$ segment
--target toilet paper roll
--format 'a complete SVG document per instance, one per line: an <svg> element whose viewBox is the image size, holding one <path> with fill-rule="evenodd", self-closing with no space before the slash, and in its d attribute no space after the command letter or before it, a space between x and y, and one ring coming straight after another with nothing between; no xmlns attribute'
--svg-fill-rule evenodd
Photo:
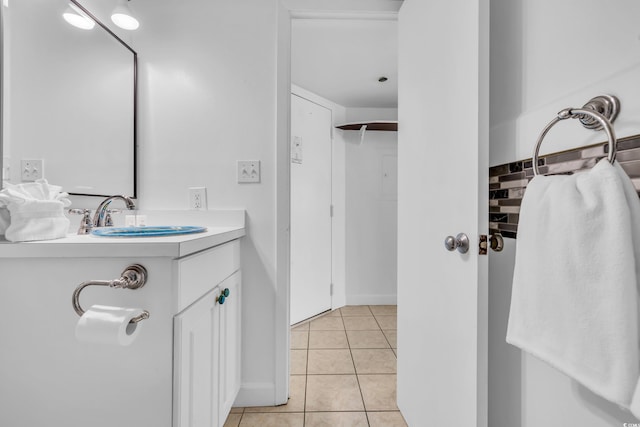
<svg viewBox="0 0 640 427"><path fill-rule="evenodd" d="M93 305L81 316L77 323L75 333L78 340L84 342L126 346L130 344L135 340L140 328L138 323L130 323L131 319L143 313L143 309L114 307L98 305Z"/></svg>

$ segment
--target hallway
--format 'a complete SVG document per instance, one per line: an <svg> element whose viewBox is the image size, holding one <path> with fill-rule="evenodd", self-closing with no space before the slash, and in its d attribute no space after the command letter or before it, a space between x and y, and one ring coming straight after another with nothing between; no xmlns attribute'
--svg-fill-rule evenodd
<svg viewBox="0 0 640 427"><path fill-rule="evenodd" d="M233 408L224 427L342 427L402 427L407 426L396 405L396 330L397 306L347 306L293 326L291 332L291 361L290 398L288 404L275 407Z"/></svg>

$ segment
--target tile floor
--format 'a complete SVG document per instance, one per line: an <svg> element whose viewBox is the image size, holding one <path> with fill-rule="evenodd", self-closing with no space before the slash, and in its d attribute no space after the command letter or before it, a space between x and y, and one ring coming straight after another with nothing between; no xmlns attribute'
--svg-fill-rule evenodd
<svg viewBox="0 0 640 427"><path fill-rule="evenodd" d="M290 398L287 404L275 407L233 408L224 427L403 427L407 426L396 405L396 306L347 306L294 326L291 331L291 359Z"/></svg>

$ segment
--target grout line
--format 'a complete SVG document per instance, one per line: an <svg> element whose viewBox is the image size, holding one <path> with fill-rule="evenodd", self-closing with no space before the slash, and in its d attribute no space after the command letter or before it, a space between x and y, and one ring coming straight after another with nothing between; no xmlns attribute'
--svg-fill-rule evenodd
<svg viewBox="0 0 640 427"><path fill-rule="evenodd" d="M351 346L348 335L345 329L345 334L347 337L347 341L352 362L354 368L355 376L363 405L363 407L368 426L370 426L369 418L368 417L367 410L358 376L358 371L356 367Z"/></svg>
<svg viewBox="0 0 640 427"><path fill-rule="evenodd" d="M305 374L305 382L303 402L303 427L305 427L306 423L306 400L307 396L308 378L308 372L309 354L310 340L311 332L310 327L308 332L307 347L307 366Z"/></svg>
<svg viewBox="0 0 640 427"><path fill-rule="evenodd" d="M393 348L391 344L384 331L383 329L382 332L382 333L385 339L389 345L389 348L393 350ZM395 356L395 351L394 354ZM397 355L396 358L397 360Z"/></svg>

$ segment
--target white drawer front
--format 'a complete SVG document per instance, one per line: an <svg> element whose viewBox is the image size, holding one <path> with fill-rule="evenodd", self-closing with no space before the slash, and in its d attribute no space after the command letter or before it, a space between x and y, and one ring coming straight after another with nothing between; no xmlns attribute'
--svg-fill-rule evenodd
<svg viewBox="0 0 640 427"><path fill-rule="evenodd" d="M238 239L196 254L174 261L178 264L176 270L178 273L178 303L177 312L181 311L232 274L240 268L240 244Z"/></svg>

